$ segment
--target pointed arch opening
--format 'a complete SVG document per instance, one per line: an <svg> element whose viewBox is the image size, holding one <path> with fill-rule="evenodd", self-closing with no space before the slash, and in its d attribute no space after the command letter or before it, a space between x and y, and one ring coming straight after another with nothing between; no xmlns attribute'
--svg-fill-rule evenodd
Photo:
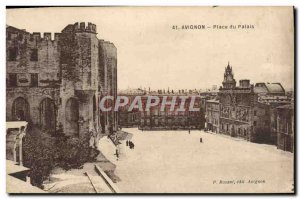
<svg viewBox="0 0 300 199"><path fill-rule="evenodd" d="M30 119L29 104L26 99L23 98L23 97L19 97L15 99L12 106L12 120L15 121L27 121L27 123Z"/></svg>

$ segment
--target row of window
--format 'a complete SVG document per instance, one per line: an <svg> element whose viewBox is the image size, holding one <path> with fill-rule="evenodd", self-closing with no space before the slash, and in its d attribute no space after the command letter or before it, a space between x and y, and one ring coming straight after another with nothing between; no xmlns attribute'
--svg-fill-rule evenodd
<svg viewBox="0 0 300 199"><path fill-rule="evenodd" d="M8 49L8 61L16 61L18 54L19 54L18 49L17 47L12 47ZM38 49L31 49L30 52L30 61L38 61Z"/></svg>
<svg viewBox="0 0 300 199"><path fill-rule="evenodd" d="M229 124L226 124L226 131L229 131ZM257 121L253 121L253 126L257 126ZM268 121L266 119L264 123L266 125L268 125ZM224 130L224 126L223 123L221 127L222 129L223 130Z"/></svg>
<svg viewBox="0 0 300 199"><path fill-rule="evenodd" d="M219 122L218 119L212 118L208 118L207 121L209 123L211 123L215 125L218 125Z"/></svg>
<svg viewBox="0 0 300 199"><path fill-rule="evenodd" d="M267 120L265 120L264 123L265 126L269 125L269 121ZM257 121L254 121L253 124L253 126L257 126Z"/></svg>
<svg viewBox="0 0 300 199"><path fill-rule="evenodd" d="M226 131L229 131L230 130L229 125L230 124L226 124ZM238 134L241 134L242 128L238 128L237 130ZM224 125L223 123L221 126L222 131L223 130L225 130ZM245 128L244 130L244 134L245 136L247 131Z"/></svg>
<svg viewBox="0 0 300 199"><path fill-rule="evenodd" d="M141 124L148 125L152 125L150 124L155 125L183 125L198 124L198 122L192 121L183 120L179 121L167 120L154 120L150 121L149 119L145 120L141 119Z"/></svg>
<svg viewBox="0 0 300 199"><path fill-rule="evenodd" d="M14 87L18 86L18 82L17 73L12 73L8 74L8 86L13 87ZM30 86L35 87L39 86L38 85L38 73L31 73L30 76Z"/></svg>
<svg viewBox="0 0 300 199"><path fill-rule="evenodd" d="M207 108L215 110L219 110L219 104L215 105L216 104L207 104Z"/></svg>

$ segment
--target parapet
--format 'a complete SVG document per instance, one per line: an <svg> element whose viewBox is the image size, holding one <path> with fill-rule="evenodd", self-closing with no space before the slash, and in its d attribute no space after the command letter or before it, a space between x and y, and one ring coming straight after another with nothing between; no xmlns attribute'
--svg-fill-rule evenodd
<svg viewBox="0 0 300 199"><path fill-rule="evenodd" d="M54 40L59 40L61 33L54 33Z"/></svg>
<svg viewBox="0 0 300 199"><path fill-rule="evenodd" d="M59 37L61 33L54 33L54 39L52 39L52 34L51 32L47 32L43 33L43 37L41 37L42 33L38 32L32 32L34 33L30 34L30 40L33 41L58 41L59 39Z"/></svg>
<svg viewBox="0 0 300 199"><path fill-rule="evenodd" d="M51 40L51 33L49 32L45 32L44 35L43 39L44 37L44 40Z"/></svg>
<svg viewBox="0 0 300 199"><path fill-rule="evenodd" d="M76 22L73 26L75 31L78 32L86 32L93 33L97 34L96 29L96 25L89 22L88 21L87 26L85 22L79 22L81 23Z"/></svg>
<svg viewBox="0 0 300 199"><path fill-rule="evenodd" d="M36 40L40 40L41 38L41 33L39 32L33 32L32 35L33 39Z"/></svg>

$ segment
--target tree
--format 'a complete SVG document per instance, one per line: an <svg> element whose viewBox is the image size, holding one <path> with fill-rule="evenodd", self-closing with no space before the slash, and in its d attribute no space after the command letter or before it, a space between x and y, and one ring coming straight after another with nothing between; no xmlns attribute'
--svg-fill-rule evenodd
<svg viewBox="0 0 300 199"><path fill-rule="evenodd" d="M68 137L60 134L60 136L56 137L51 137L48 133L42 132L37 128L28 128L29 133L25 136L23 144L24 162L24 166L28 167L32 170L30 172L31 184L38 187L42 188L42 182L48 178L52 170L56 167L60 167L66 170L77 168L81 167L84 163L89 162L95 161L98 154L100 154L98 150L89 146L89 134L82 138L81 139L72 137Z"/></svg>

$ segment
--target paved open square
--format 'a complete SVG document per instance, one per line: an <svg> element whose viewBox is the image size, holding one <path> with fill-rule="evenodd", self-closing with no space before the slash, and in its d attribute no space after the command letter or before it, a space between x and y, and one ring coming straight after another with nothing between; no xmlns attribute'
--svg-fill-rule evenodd
<svg viewBox="0 0 300 199"><path fill-rule="evenodd" d="M291 192L293 188L293 153L278 150L275 146L253 143L219 134L212 134L201 131L181 131L143 131L133 128L123 130L133 134L132 141L135 145L134 149L129 149L125 141L119 146L120 153L120 157L117 161L113 153L113 145L112 147L106 138L101 139L99 145L105 156L118 166L115 173L122 179L117 184L121 192L128 192L137 193L144 192L148 193L159 192L176 192L180 193L185 192L205 193L232 192ZM202 137L202 143L199 142Z"/></svg>

